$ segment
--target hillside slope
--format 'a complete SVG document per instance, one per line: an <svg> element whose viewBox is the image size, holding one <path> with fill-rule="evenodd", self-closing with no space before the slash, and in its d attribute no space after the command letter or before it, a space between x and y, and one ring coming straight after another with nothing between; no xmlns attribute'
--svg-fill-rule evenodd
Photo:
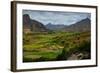
<svg viewBox="0 0 100 73"><path fill-rule="evenodd" d="M23 17L23 26L24 32L43 32L47 31L47 30L43 24L41 22L31 19L28 14L24 14Z"/></svg>
<svg viewBox="0 0 100 73"><path fill-rule="evenodd" d="M90 21L91 23L90 19L86 18L87 19L84 19L76 23L69 26L67 26L63 29L66 31L73 32L81 32L90 31L91 29L91 25Z"/></svg>

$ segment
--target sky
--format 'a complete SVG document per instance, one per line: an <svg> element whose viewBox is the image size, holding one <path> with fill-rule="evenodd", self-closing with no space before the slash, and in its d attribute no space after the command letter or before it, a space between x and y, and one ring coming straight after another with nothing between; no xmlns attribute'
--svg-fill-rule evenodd
<svg viewBox="0 0 100 73"><path fill-rule="evenodd" d="M61 24L66 25L70 25L75 23L83 19L87 18L91 18L91 14L89 13L84 13L80 12L82 13L76 12L68 12L54 11L44 11L30 10L23 10L23 15L26 14L27 14L31 17L30 18L38 21L44 24L45 25L49 23L51 23L55 25Z"/></svg>

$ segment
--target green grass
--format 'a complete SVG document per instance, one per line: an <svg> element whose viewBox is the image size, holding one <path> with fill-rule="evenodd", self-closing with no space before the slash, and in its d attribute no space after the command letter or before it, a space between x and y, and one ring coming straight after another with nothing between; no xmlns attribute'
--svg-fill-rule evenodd
<svg viewBox="0 0 100 73"><path fill-rule="evenodd" d="M84 32L80 33L76 32L55 32L51 33L38 33L24 34L23 41L23 62L30 62L45 61L61 60L67 60L67 57L71 56L71 54L78 52L78 53L82 52L81 53L87 52L90 53L90 32Z"/></svg>

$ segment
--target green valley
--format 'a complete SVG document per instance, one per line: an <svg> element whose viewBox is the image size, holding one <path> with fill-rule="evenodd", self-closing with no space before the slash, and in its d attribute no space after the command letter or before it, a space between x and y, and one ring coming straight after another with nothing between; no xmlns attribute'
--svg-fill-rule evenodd
<svg viewBox="0 0 100 73"><path fill-rule="evenodd" d="M73 57L74 54L76 57L75 59L80 60L83 59L90 59L90 49L91 43L90 39L91 40L90 36L91 36L90 32L34 32L30 33L24 33L23 36L23 62L32 62L49 61L68 60L72 60L74 59Z"/></svg>

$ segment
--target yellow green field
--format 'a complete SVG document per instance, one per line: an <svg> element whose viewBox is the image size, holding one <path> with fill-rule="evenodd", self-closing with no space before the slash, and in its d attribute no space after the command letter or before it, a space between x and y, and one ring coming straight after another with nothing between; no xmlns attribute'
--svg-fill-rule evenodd
<svg viewBox="0 0 100 73"><path fill-rule="evenodd" d="M40 32L36 33L33 33L23 34L23 62L34 62L47 61L51 61L66 60L70 60L70 57L74 58L72 57L74 53L76 56L81 54L83 55L79 56L80 57L76 59L78 60L85 59L90 59L90 55L91 41L90 42L91 38L90 39L91 35L90 32Z"/></svg>

